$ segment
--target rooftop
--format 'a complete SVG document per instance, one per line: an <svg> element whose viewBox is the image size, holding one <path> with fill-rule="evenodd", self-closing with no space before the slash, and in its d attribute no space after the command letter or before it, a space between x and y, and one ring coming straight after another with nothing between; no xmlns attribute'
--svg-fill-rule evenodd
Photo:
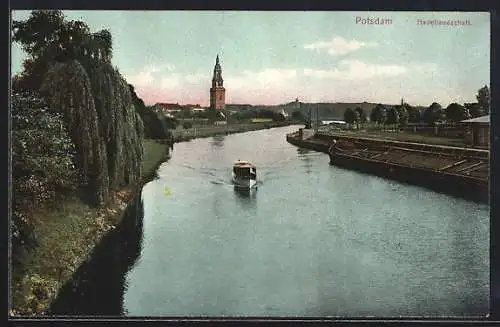
<svg viewBox="0 0 500 327"><path fill-rule="evenodd" d="M484 116L478 117L471 119L463 120L460 122L465 123L485 123L489 124L490 122L490 115L486 115Z"/></svg>

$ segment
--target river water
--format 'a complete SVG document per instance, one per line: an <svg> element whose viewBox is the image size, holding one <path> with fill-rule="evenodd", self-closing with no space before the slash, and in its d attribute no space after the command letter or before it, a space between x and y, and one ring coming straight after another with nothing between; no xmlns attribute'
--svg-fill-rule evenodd
<svg viewBox="0 0 500 327"><path fill-rule="evenodd" d="M297 126L201 139L176 144L171 159L159 168L158 178L144 186L142 193L144 215L140 253L135 263L126 274L122 310L129 316L285 316L388 317L411 316L481 316L489 312L489 206L380 178L330 166L327 155L297 148L285 142L285 134L296 130ZM230 183L231 165L237 159L249 159L257 165L260 182L257 190L249 194L238 193Z"/></svg>

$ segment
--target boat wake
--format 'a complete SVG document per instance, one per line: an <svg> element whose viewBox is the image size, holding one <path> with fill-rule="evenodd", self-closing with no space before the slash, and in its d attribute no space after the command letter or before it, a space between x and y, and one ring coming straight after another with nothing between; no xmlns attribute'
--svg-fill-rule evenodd
<svg viewBox="0 0 500 327"><path fill-rule="evenodd" d="M235 187L235 184L230 180L224 180L218 179L220 180L210 180L210 183L215 185L219 185L231 187ZM253 187L256 187L261 186L263 183L263 181L259 180L255 183L257 184Z"/></svg>
<svg viewBox="0 0 500 327"><path fill-rule="evenodd" d="M221 185L232 186L234 185L230 182L228 182L220 180L211 180L210 183L217 185Z"/></svg>

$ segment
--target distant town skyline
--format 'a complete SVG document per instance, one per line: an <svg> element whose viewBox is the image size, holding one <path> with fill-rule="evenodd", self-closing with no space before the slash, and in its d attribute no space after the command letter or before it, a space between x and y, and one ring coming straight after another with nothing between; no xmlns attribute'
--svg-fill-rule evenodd
<svg viewBox="0 0 500 327"><path fill-rule="evenodd" d="M354 102L399 103L402 97L410 104L427 106L436 101L445 106L453 102L473 102L478 89L490 83L490 13L444 12L275 12L229 11L64 11L67 20L83 20L93 32L107 27L113 36L113 63L147 104L169 103L209 105L209 91L216 55L220 56L227 104L273 105L291 102L297 98L302 102ZM18 44L13 43L11 50L12 74L20 73L25 55ZM13 11L12 20L27 19L31 11Z"/></svg>

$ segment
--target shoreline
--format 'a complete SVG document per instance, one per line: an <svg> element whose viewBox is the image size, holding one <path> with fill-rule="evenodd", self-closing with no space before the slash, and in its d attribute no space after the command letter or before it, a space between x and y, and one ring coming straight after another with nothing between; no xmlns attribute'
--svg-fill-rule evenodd
<svg viewBox="0 0 500 327"><path fill-rule="evenodd" d="M108 202L100 207L91 207L77 197L73 197L64 201L56 208L40 210L40 215L48 219L55 218L53 223L43 229L40 226L37 234L41 237L38 248L26 251L24 262L11 271L11 306L9 310L9 316L15 316L19 317L45 315L50 306L57 298L63 286L70 281L80 266L91 260L95 249L106 235L120 226L124 215L132 201L140 192L143 186L155 178L159 167L170 155L170 150L165 140L154 140L146 139L142 141L144 146L143 175L137 184L124 187L112 193ZM50 240L53 236L54 241Z"/></svg>
<svg viewBox="0 0 500 327"><path fill-rule="evenodd" d="M227 135L267 129L283 127L300 124L299 122L286 121L284 122L267 122L259 123L237 124L231 124L224 126L217 127L211 126L194 127L189 129L177 129L172 131L174 143L187 142L195 139L204 138L221 135Z"/></svg>
<svg viewBox="0 0 500 327"><path fill-rule="evenodd" d="M139 183L121 188L113 193L107 203L100 207L91 207L83 203L81 199L74 197L63 202L62 207L40 210L40 215L46 217L68 218L50 225L37 233L48 238L54 233L58 236L58 232L50 228L65 230L72 225L74 219L78 223L77 231L63 237L54 237L59 241L57 255L49 256L49 248L53 248L52 241L40 241L42 245L34 250L28 250L23 262L12 274L10 316L29 316L44 315L58 296L63 286L72 279L79 267L92 259L95 249L106 235L120 225L127 209L140 192L145 184L156 178L158 169L170 156L170 149L168 140L143 139L144 150L143 167L143 174ZM196 128L174 132L174 143L186 142L199 138L205 138L220 135L226 135L287 126L298 124L297 122L285 121L234 125L196 129ZM188 132L199 131L194 136Z"/></svg>
<svg viewBox="0 0 500 327"><path fill-rule="evenodd" d="M358 137L352 135L335 137L337 144L333 152L329 154L329 148L334 136L328 135L315 135L302 140L298 132L286 135L287 142L300 148L304 148L328 154L330 158L330 164L339 167L402 182L411 185L419 186L439 192L482 203L489 203L489 174L485 174L485 169L489 172L489 151L467 147L459 148L432 144L416 143ZM349 147L343 150L342 146L337 150L339 143Z"/></svg>

